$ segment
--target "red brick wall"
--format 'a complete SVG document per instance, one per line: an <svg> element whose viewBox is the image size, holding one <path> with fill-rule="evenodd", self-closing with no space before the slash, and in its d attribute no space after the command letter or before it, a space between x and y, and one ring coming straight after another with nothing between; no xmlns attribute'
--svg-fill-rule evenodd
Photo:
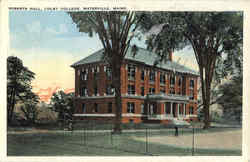
<svg viewBox="0 0 250 162"><path fill-rule="evenodd" d="M141 96L141 86L144 86L144 94L146 95L149 91L150 86L155 88L155 93L160 93L160 72L158 68L157 73L155 77L155 84L149 84L149 73L150 67L146 67L142 65L137 64L136 72L135 81L129 81L128 78L126 66L124 63L121 68L121 92L124 96L127 92L128 83L135 84L135 90L137 95ZM91 107L93 107L96 102L99 108L102 107L98 113L107 113L107 108L108 102L113 102L113 110L114 108L114 99L108 98L103 98L101 99L78 99L76 103L77 108L76 113L82 113L81 111L82 103L84 102L88 108L86 113L91 113ZM93 65L98 65L96 64L84 65L75 68L75 94L77 97L79 93L79 89L81 86L83 81L80 81L80 76L77 71L83 68L88 68L88 80L86 83L88 90L88 95L92 96L93 92L93 85L94 85L92 69ZM177 75L176 79L175 90L177 95L180 90L183 95L188 95L189 97L190 91L189 87L190 83L190 78L194 78L194 97L197 101L197 77L193 77L189 75L185 75L184 79L182 82L182 87L178 87L178 81L181 75ZM106 91L106 84L111 82L107 80L104 70L104 64L98 64L99 66L98 80L95 82L98 86L98 91L100 96L103 96ZM127 113L127 102L135 102L135 114L141 114L141 103L144 101L140 99L128 98L122 98L122 113ZM170 84L169 76L171 72L166 72L167 75L165 88L166 94L169 94ZM197 111L197 103L191 102L186 105L186 114L188 114L188 110L191 105L194 107L194 113L198 112ZM136 122L140 122L141 118L126 117L121 120L124 122L129 122L130 119L132 119ZM143 68L146 72L144 76L144 82L141 81L141 71ZM163 107L159 109L159 113L163 113ZM114 109L113 112L114 114Z"/></svg>

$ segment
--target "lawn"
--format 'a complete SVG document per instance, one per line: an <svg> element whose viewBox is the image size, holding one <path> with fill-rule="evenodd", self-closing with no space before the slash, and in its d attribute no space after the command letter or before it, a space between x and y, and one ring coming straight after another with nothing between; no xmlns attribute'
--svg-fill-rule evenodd
<svg viewBox="0 0 250 162"><path fill-rule="evenodd" d="M179 133L179 137L174 137L174 129L161 129L154 129L128 130L123 132L122 135L111 135L110 131L82 130L72 131L74 132L66 131L55 131L32 132L28 133L24 132L14 133L8 133L7 140L7 152L8 156L138 156L153 155L157 156L161 155L168 156L192 156L192 148L185 145L181 146L170 145L166 139L173 138L188 140L192 140L192 129L182 128ZM242 152L241 149L230 148L220 149L216 148L194 148L194 155L205 156L240 156ZM225 136L228 132L236 131L241 134L241 128L212 128L208 130L195 129L195 141L198 136L203 134L205 141L206 134L217 133L224 133ZM228 140L235 141L229 137L224 136ZM189 136L191 138L185 138ZM215 140L216 136L214 136ZM155 141L155 139L159 140ZM160 143L159 141L160 136Z"/></svg>

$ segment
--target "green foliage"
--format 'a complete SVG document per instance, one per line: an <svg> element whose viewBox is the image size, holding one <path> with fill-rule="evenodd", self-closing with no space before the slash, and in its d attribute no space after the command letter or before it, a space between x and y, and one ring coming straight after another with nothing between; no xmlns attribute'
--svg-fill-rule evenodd
<svg viewBox="0 0 250 162"><path fill-rule="evenodd" d="M54 93L51 99L50 105L52 110L56 112L58 112L58 119L61 120L72 120L73 115L74 111L74 93L71 93L67 94L63 92L65 91L57 91L59 92Z"/></svg>
<svg viewBox="0 0 250 162"><path fill-rule="evenodd" d="M38 102L38 98L32 91L31 81L35 78L35 73L34 73L27 68L28 67L23 66L22 60L17 57L11 56L10 55L7 59L7 101L8 123L11 123L13 116L14 109L17 102L21 103L22 104L29 104L32 102Z"/></svg>
<svg viewBox="0 0 250 162"><path fill-rule="evenodd" d="M218 102L223 108L223 115L228 119L233 119L240 122L242 119L242 91L243 79L243 75L241 74L236 76L235 76L228 82L224 84L219 87L219 91L220 91L222 95L218 98Z"/></svg>
<svg viewBox="0 0 250 162"><path fill-rule="evenodd" d="M158 28L163 27L155 34L149 34L147 40L148 48L158 53L162 59L162 60L168 56L169 51L172 51L180 49L188 45L193 48L197 63L199 67L202 95L202 105L204 105L204 114L205 118L204 122L205 124L204 128L208 128L210 124L209 110L211 91L211 84L215 73L216 63L219 64L218 58L222 57L222 54L227 54L229 58L236 53L233 50L242 48L243 36L243 16L242 12L159 12L155 13L145 13L144 19L141 23L141 28L146 32L151 32L152 27Z"/></svg>
<svg viewBox="0 0 250 162"><path fill-rule="evenodd" d="M20 108L22 112L23 112L26 119L30 124L34 124L36 122L38 115L40 111L37 109L37 105L32 103L27 103L24 105L20 107L22 108Z"/></svg>

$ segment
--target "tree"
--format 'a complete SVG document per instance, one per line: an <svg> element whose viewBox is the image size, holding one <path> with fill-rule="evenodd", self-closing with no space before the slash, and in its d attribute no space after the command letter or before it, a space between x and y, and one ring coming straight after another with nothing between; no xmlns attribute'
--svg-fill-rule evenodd
<svg viewBox="0 0 250 162"><path fill-rule="evenodd" d="M243 77L242 75L239 75L235 76L228 82L220 86L219 89L221 91L222 95L218 98L218 102L223 108L223 115L228 119L232 120L232 119L237 121L240 122L242 118L242 89Z"/></svg>
<svg viewBox="0 0 250 162"><path fill-rule="evenodd" d="M50 106L53 111L58 112L58 119L62 121L62 120L65 121L72 120L73 116L74 108L74 93L67 93L69 94L63 93L65 92L61 90L53 94L51 98Z"/></svg>
<svg viewBox="0 0 250 162"><path fill-rule="evenodd" d="M202 94L202 101L204 108L204 129L209 128L210 124L209 110L211 91L211 84L213 79L216 63L218 59L223 54L232 54L237 55L237 53L231 53L232 50L242 45L243 37L243 14L240 12L158 12L156 13L146 13L143 20L140 25L142 30L148 31L157 25L161 30L155 34L150 34L147 40L148 48L155 51L163 58L169 53L165 52L181 49L186 46L191 46L194 52L199 69Z"/></svg>
<svg viewBox="0 0 250 162"><path fill-rule="evenodd" d="M141 19L137 19L134 12L129 11L129 12L112 11L108 12L107 11L101 12L96 12L90 11L92 12L70 12L69 14L76 25L80 32L88 33L91 38L95 32L102 43L104 50L104 54L103 61L108 64L111 68L112 74L112 85L115 90L115 106L116 104L115 115L116 113L115 120L114 133L121 133L121 106L122 108L121 99L121 80L120 78L121 74L120 70L124 60L124 58L130 45L131 40L135 37L136 33L135 33L138 26L137 24Z"/></svg>
<svg viewBox="0 0 250 162"><path fill-rule="evenodd" d="M35 123L38 117L39 112L40 112L37 108L37 104L33 103L25 103L25 104L20 107L22 108L20 108L22 112L23 112L25 117L28 122L28 123L32 124L36 124Z"/></svg>
<svg viewBox="0 0 250 162"><path fill-rule="evenodd" d="M31 91L32 89L31 82L35 77L35 73L34 73L27 68L28 67L23 66L22 60L17 57L11 56L10 55L7 59L7 113L8 123L12 123L13 115L16 103L18 102L22 103L26 103L28 99L29 100L36 100L36 95Z"/></svg>

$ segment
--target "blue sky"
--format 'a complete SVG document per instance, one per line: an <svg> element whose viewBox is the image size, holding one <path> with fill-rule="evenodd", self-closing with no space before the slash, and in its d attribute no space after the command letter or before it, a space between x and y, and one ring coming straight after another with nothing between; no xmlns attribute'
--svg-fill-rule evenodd
<svg viewBox="0 0 250 162"><path fill-rule="evenodd" d="M58 85L64 88L74 88L74 71L70 66L70 65L103 47L96 35L91 38L86 33L79 33L78 30L67 13L60 11L9 11L9 18L10 40L10 51L9 55L15 55L21 58L26 66L36 73L36 80L32 83L40 88L52 87ZM196 69L194 56L192 50L186 48L186 49L174 53L174 59L194 69ZM146 47L143 41L135 41L133 42L142 47Z"/></svg>

